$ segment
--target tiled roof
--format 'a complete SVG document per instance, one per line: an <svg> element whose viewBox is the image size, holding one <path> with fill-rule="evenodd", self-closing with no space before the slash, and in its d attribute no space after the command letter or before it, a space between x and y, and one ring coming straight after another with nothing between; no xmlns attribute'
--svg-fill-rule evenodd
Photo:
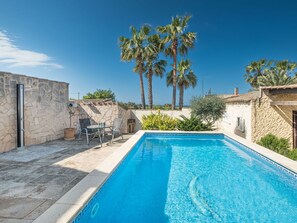
<svg viewBox="0 0 297 223"><path fill-rule="evenodd" d="M267 86L261 87L259 88L265 90L268 89L293 89L297 88L297 84L291 84L293 85L289 85L275 86Z"/></svg>
<svg viewBox="0 0 297 223"><path fill-rule="evenodd" d="M261 90L277 89L293 89L297 88L297 84L293 84L291 85L274 86L268 86L260 87Z"/></svg>
<svg viewBox="0 0 297 223"><path fill-rule="evenodd" d="M259 91L252 91L254 92L250 92L243 94L236 95L226 98L225 101L226 103L230 103L247 102L251 102L249 101L254 100L258 98L259 96Z"/></svg>

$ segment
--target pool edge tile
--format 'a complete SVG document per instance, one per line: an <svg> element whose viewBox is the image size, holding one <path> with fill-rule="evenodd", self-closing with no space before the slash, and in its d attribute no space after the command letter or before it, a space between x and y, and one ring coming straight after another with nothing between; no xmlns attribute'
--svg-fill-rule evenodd
<svg viewBox="0 0 297 223"><path fill-rule="evenodd" d="M234 134L227 132L223 132L224 135L230 138L247 147L252 150L269 159L296 173L297 175L297 162L286 157L273 151L266 148L250 141Z"/></svg>
<svg viewBox="0 0 297 223"><path fill-rule="evenodd" d="M78 210L83 206L79 205L63 204L59 204L55 203L45 212L35 220L32 222L37 223L50 223L54 222L59 223L64 223L69 221L69 219L71 219L73 215L75 215Z"/></svg>

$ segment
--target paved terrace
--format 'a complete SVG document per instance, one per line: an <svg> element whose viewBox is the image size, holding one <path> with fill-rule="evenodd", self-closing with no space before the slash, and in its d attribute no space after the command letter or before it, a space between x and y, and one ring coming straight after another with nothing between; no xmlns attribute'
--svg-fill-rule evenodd
<svg viewBox="0 0 297 223"><path fill-rule="evenodd" d="M96 139L92 141L88 147L85 140L66 141L62 140L58 140L38 145L28 147L26 150L17 150L2 154L0 154L0 223L18 223L22 222L26 223L31 222L39 216L97 166L101 162L129 139L131 135L124 135L124 139L116 138L112 144L104 143L102 149Z"/></svg>

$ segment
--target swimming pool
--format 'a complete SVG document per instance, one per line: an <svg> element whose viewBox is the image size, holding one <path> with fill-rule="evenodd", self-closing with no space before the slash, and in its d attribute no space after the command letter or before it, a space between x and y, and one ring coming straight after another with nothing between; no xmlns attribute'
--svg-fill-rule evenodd
<svg viewBox="0 0 297 223"><path fill-rule="evenodd" d="M138 142L121 164L72 222L89 222L297 222L297 182L296 175L290 171L262 156L222 134L164 134L146 133Z"/></svg>

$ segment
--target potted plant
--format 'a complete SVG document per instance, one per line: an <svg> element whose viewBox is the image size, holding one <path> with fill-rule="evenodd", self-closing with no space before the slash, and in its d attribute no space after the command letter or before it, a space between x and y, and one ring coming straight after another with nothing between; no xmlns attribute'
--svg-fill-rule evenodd
<svg viewBox="0 0 297 223"><path fill-rule="evenodd" d="M74 140L75 138L75 132L76 128L73 128L72 125L72 117L75 113L75 109L77 106L77 104L75 103L68 103L67 107L69 114L70 122L70 126L69 128L65 128L64 131L64 140Z"/></svg>

